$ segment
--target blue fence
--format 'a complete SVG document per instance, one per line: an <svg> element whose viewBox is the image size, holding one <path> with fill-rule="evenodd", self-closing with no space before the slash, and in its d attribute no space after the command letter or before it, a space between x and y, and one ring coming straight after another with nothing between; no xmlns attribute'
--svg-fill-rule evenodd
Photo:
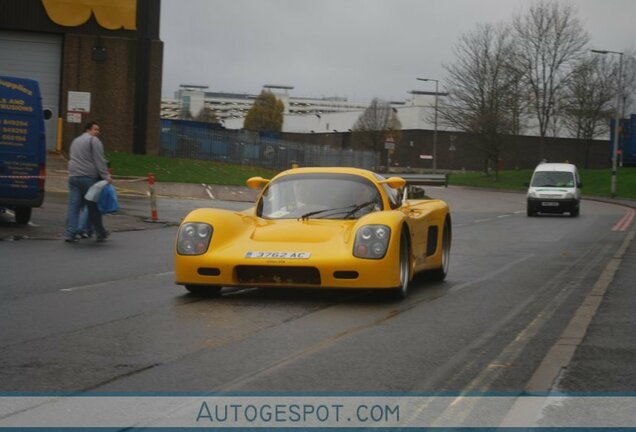
<svg viewBox="0 0 636 432"><path fill-rule="evenodd" d="M184 120L161 119L160 155L164 156L219 161L282 170L297 164L301 166L347 166L372 169L378 165L378 158L374 152L332 148L328 146L319 146L280 139L276 135L262 136L253 132L220 129L213 124Z"/></svg>

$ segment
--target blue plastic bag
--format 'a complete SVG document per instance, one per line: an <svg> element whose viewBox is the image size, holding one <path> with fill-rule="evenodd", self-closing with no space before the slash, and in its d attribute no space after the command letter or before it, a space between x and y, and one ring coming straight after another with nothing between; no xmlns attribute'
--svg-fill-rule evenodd
<svg viewBox="0 0 636 432"><path fill-rule="evenodd" d="M119 208L117 196L115 188L111 184L107 184L102 190L99 196L99 199L97 203L99 211L103 214L113 213L118 212Z"/></svg>

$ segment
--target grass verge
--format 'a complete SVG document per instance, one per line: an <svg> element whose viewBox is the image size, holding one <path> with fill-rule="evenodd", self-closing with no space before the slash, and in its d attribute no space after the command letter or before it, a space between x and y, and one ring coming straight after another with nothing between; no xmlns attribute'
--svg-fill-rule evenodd
<svg viewBox="0 0 636 432"><path fill-rule="evenodd" d="M501 171L496 181L493 175L487 177L484 173L478 172L454 173L450 175L449 182L452 185L456 185L497 189L518 190L526 190L527 188L524 184L530 181L533 170L514 170L509 171ZM610 197L610 192L611 170L607 169L581 169L580 174L583 185L583 195ZM617 198L636 199L636 168L630 167L619 168L617 179Z"/></svg>
<svg viewBox="0 0 636 432"><path fill-rule="evenodd" d="M167 182L200 183L230 185L245 185L245 180L253 176L273 177L278 172L263 168L238 165L217 162L154 156L137 155L118 152L108 152L107 157L110 161L114 174L124 176L146 176L148 172L154 173L157 181ZM529 182L532 175L533 170L511 170L500 172L497 181L493 175L489 176L479 172L452 173L449 181L451 185L456 185L497 189L523 191L527 189L524 183ZM580 173L583 184L583 194L593 196L610 196L610 188L611 170L607 169L596 170L582 169ZM619 168L617 190L619 198L636 199L636 168L625 168Z"/></svg>
<svg viewBox="0 0 636 432"><path fill-rule="evenodd" d="M107 152L106 157L110 162L114 175L125 176L134 176L145 177L150 172L154 173L156 181L165 182L198 183L229 185L245 185L245 181L252 176L262 176L268 178L272 177L278 172L263 168L237 165L217 162L156 156L137 155L119 152Z"/></svg>

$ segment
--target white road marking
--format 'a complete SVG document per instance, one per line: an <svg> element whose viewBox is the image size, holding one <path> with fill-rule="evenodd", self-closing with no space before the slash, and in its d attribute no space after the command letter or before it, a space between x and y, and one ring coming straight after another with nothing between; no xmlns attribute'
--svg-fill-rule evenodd
<svg viewBox="0 0 636 432"><path fill-rule="evenodd" d="M525 210L519 210L514 212L515 214L524 213Z"/></svg>
<svg viewBox="0 0 636 432"><path fill-rule="evenodd" d="M485 275L480 278L476 279L453 286L449 290L449 292L455 292L463 289L471 285L491 279L500 274L507 272L511 268L535 256L535 254L529 254L521 257L501 267L497 270L493 272L489 273Z"/></svg>
<svg viewBox="0 0 636 432"><path fill-rule="evenodd" d="M100 286L109 284L115 281L106 281L108 282L104 282L93 284L91 284L80 286L69 288L60 289L59 291L66 292L70 292L85 289L92 288Z"/></svg>
<svg viewBox="0 0 636 432"><path fill-rule="evenodd" d="M235 295L248 292L256 291L260 288L242 288L235 290L225 293L225 295Z"/></svg>
<svg viewBox="0 0 636 432"><path fill-rule="evenodd" d="M60 289L59 291L64 292L71 292L76 291L98 287L110 284L127 280L133 280L140 279L148 277L161 277L175 274L172 272L163 272L161 273L151 274L145 275L141 275L137 277L113 280L91 284L84 285L73 287Z"/></svg>
<svg viewBox="0 0 636 432"><path fill-rule="evenodd" d="M454 223L453 228L457 228L461 227L470 226L474 224L475 223L480 223L490 221L494 219L492 218L485 218L483 219L478 219L476 220L472 223L459 224L455 224ZM508 214L498 215L497 218L504 218L513 216L512 212L511 214ZM520 212L516 212L514 213L518 213Z"/></svg>
<svg viewBox="0 0 636 432"><path fill-rule="evenodd" d="M203 186L206 192L210 198L214 200L215 198L211 191L210 186L204 183L200 184Z"/></svg>

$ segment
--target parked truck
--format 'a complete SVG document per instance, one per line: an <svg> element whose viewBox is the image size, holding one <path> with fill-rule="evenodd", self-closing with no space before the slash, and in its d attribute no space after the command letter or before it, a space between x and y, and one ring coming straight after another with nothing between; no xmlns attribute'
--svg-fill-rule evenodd
<svg viewBox="0 0 636 432"><path fill-rule="evenodd" d="M0 211L13 210L17 224L27 224L31 218L32 208L41 206L44 196L46 153L45 127L44 122L45 114L42 109L41 97L38 82L29 79L0 76Z"/></svg>

